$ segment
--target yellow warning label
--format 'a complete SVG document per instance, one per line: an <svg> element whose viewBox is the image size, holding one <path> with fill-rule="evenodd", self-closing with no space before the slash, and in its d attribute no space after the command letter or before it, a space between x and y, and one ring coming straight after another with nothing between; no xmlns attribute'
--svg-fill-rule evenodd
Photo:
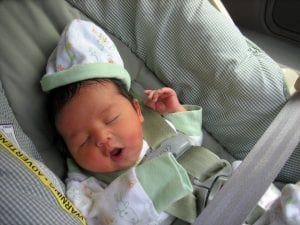
<svg viewBox="0 0 300 225"><path fill-rule="evenodd" d="M0 145L1 145L10 153L24 164L24 166L28 168L33 174L37 176L40 181L51 191L53 195L56 199L60 206L69 213L75 216L82 224L87 225L86 221L79 211L75 207L67 197L66 197L59 191L57 189L53 184L49 178L45 175L35 162L25 153L20 149L15 146L0 130Z"/></svg>

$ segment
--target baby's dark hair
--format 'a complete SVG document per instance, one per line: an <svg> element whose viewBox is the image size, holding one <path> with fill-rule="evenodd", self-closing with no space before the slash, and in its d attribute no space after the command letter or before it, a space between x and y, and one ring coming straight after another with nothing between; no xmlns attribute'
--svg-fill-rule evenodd
<svg viewBox="0 0 300 225"><path fill-rule="evenodd" d="M47 100L47 109L50 125L51 125L56 137L54 138L57 140L62 138L59 135L55 126L55 123L56 117L67 103L76 95L82 86L94 84L96 82L100 84L104 84L109 82L113 83L116 87L119 93L127 99L131 103L133 103L134 98L130 92L127 89L125 85L121 80L113 78L98 78L94 79L90 79L81 81L56 88L52 90L48 93ZM63 152L65 152L64 149Z"/></svg>
<svg viewBox="0 0 300 225"><path fill-rule="evenodd" d="M47 110L49 115L50 123L53 124L55 123L55 119L66 103L70 101L73 98L83 85L87 85L92 84L96 82L100 84L104 84L108 82L112 82L116 87L119 93L127 99L132 103L134 98L133 97L127 89L124 83L122 82L118 79L112 78L108 79L104 78L96 78L98 79L93 79L85 80L74 83L69 84L61 87L56 88L52 90L48 93L47 106Z"/></svg>

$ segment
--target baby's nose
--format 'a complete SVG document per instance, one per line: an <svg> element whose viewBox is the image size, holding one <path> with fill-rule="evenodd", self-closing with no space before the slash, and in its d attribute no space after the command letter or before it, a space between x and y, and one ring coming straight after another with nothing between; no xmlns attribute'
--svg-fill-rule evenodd
<svg viewBox="0 0 300 225"><path fill-rule="evenodd" d="M109 142L104 142L106 143L97 143L96 145L97 147L104 156L108 157L110 154L110 150L111 148Z"/></svg>
<svg viewBox="0 0 300 225"><path fill-rule="evenodd" d="M109 132L105 131L102 131L97 134L95 143L97 147L102 151L105 156L107 156L109 155L109 151L111 147L112 136Z"/></svg>
<svg viewBox="0 0 300 225"><path fill-rule="evenodd" d="M106 142L112 138L112 135L110 131L106 129L101 129L100 126L97 130L96 128L94 132L94 137L96 141L97 145L98 143L102 143L102 144Z"/></svg>

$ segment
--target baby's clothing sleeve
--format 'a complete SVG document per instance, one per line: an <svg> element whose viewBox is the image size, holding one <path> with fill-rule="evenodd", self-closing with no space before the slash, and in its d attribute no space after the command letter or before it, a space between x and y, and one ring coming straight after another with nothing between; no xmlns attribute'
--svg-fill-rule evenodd
<svg viewBox="0 0 300 225"><path fill-rule="evenodd" d="M173 124L178 132L182 133L188 136L190 140L192 145L199 146L202 144L203 135L202 128L202 109L200 106L194 105L183 105L186 110L187 111L181 112L171 113L163 116L167 121L171 122L172 126Z"/></svg>

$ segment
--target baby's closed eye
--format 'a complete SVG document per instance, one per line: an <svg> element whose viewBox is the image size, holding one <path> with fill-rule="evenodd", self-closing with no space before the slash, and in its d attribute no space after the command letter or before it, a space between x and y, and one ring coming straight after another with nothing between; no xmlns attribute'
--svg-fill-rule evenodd
<svg viewBox="0 0 300 225"><path fill-rule="evenodd" d="M116 114L118 115L114 115L110 116L106 119L105 119L104 123L107 125L108 125L114 122L119 118L120 114Z"/></svg>

